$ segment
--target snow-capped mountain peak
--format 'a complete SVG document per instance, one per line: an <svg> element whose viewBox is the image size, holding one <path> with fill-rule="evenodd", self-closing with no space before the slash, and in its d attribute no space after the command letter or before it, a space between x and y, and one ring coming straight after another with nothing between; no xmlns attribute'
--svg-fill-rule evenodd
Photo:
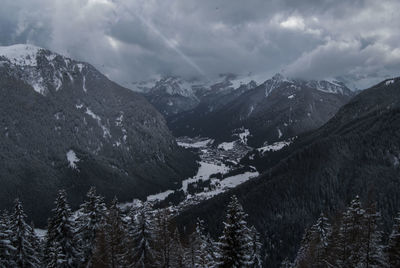
<svg viewBox="0 0 400 268"><path fill-rule="evenodd" d="M15 44L17 45L7 46L0 46L0 61L2 57L3 58L7 59L11 64L22 66L37 66L37 60L36 60L38 52L43 49L33 45L23 44Z"/></svg>
<svg viewBox="0 0 400 268"><path fill-rule="evenodd" d="M195 97L194 93L192 88L193 84L186 81L178 77L174 77L170 76L171 77L165 77L156 82L155 86L153 87L151 91L160 91L172 96L173 95L178 95L186 97Z"/></svg>
<svg viewBox="0 0 400 268"><path fill-rule="evenodd" d="M264 82L265 86L265 96L268 97L271 93L274 90L279 87L281 87L282 83L293 83L293 81L283 76L282 74L278 73L277 73L270 79Z"/></svg>
<svg viewBox="0 0 400 268"><path fill-rule="evenodd" d="M86 81L89 65L85 63L75 61L63 56L33 45L21 44L9 46L0 46L0 67L7 68L9 72L19 79L32 86L35 91L42 95L46 95L50 90L58 91L67 83L79 85L86 94L87 90Z"/></svg>

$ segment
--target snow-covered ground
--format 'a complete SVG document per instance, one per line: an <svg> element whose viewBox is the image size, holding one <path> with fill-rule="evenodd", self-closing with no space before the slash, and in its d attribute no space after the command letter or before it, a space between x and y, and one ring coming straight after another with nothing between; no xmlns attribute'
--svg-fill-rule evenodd
<svg viewBox="0 0 400 268"><path fill-rule="evenodd" d="M246 146L249 130L245 129L236 135L238 140L231 142L227 142L223 143L218 146L213 145L214 140L206 138L179 138L177 141L179 146L186 148L193 148L197 149L200 157L199 166L198 170L195 176L182 181L182 186L177 190L181 190L185 193L186 197L179 205L175 206L175 209L181 208L187 205L192 205L201 201L207 199L224 192L241 184L259 175L256 170L244 172L241 174L227 177L223 179L219 179L210 176L214 174L219 174L221 176L238 167L239 159L252 149ZM202 192L191 194L188 191L188 185L200 181L206 181L210 179L210 189L206 187ZM148 196L146 201L153 203L164 200L175 191L167 190L163 192ZM120 207L125 207L135 204L125 203Z"/></svg>
<svg viewBox="0 0 400 268"><path fill-rule="evenodd" d="M69 164L69 168L70 167L73 169L77 169L77 163L80 161L76 155L76 154L73 150L69 150L66 154L66 157Z"/></svg>
<svg viewBox="0 0 400 268"><path fill-rule="evenodd" d="M215 189L210 191L202 192L195 195L199 196L209 198L224 192L241 184L251 179L256 177L260 174L256 171L252 171L254 172L247 172L226 178L220 181L217 179L213 179L213 183L215 183L219 182L221 184Z"/></svg>
<svg viewBox="0 0 400 268"><path fill-rule="evenodd" d="M229 169L226 165L222 164L209 163L201 161L202 162L199 162L200 166L197 173L194 177L187 179L182 182L182 191L183 189L186 194L187 190L188 184L200 180L205 180L209 179L212 174L220 173L223 174L229 171Z"/></svg>
<svg viewBox="0 0 400 268"><path fill-rule="evenodd" d="M232 141L234 142L224 142L219 145L218 144L218 149L221 149L226 151L231 150L233 149L236 142L237 141Z"/></svg>
<svg viewBox="0 0 400 268"><path fill-rule="evenodd" d="M45 237L47 233L47 230L43 229L42 229L35 228L34 230L35 234L39 237L39 239L43 240Z"/></svg>
<svg viewBox="0 0 400 268"><path fill-rule="evenodd" d="M212 139L204 139L197 141L193 143L192 143L189 141L178 141L177 144L182 147L187 148L204 148L213 143L215 141Z"/></svg>
<svg viewBox="0 0 400 268"><path fill-rule="evenodd" d="M173 190L166 190L168 191L161 192L157 194L147 196L147 201L158 201L163 200L170 194L174 192Z"/></svg>
<svg viewBox="0 0 400 268"><path fill-rule="evenodd" d="M270 145L267 145L263 147L256 149L262 154L268 151L276 151L280 150L284 147L292 143L293 140L292 139L288 139L290 140L276 142Z"/></svg>

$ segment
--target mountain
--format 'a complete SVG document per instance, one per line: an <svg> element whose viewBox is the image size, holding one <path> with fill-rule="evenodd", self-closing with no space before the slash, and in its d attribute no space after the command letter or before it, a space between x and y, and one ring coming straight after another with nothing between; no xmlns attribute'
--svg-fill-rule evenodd
<svg viewBox="0 0 400 268"><path fill-rule="evenodd" d="M140 83L135 86L139 91L143 91L146 98L157 108L159 112L163 114L166 118L168 120L176 115L189 111L197 112L202 110L209 111L225 103L230 100L239 93L243 93L243 89L256 86L254 81L246 82L247 87L242 87L236 75L230 74L226 74L224 75L220 75L218 79L210 81L189 80L189 81L183 79L179 77L168 76L153 82L155 84L150 87L151 83ZM239 88L242 90L235 90Z"/></svg>
<svg viewBox="0 0 400 268"><path fill-rule="evenodd" d="M226 101L222 105L214 106L205 101L206 105L198 105L195 109L178 114L168 120L168 125L176 136L204 136L213 138L220 142L234 139L232 135L238 129L246 129L250 130L249 144L256 147L293 137L316 128L328 121L354 94L344 84L334 81L308 81L289 79L278 74L258 86L250 86L241 92L243 85L233 92L240 92L230 98L222 98ZM204 106L214 108L206 110Z"/></svg>
<svg viewBox="0 0 400 268"><path fill-rule="evenodd" d="M176 188L180 180L194 174L197 167L194 155L178 147L166 124L164 118L139 94L122 87L111 81L89 64L76 61L40 48L28 45L15 45L8 47L0 47L0 163L0 209L11 207L14 198L19 197L37 224L43 225L47 214L52 207L57 189L63 188L68 191L70 201L74 207L80 202L83 195L91 185L96 186L99 192L110 198L117 195L121 201L130 200L135 197L144 198L150 193L155 193L164 189Z"/></svg>
<svg viewBox="0 0 400 268"><path fill-rule="evenodd" d="M220 222L223 217L224 209L231 195L235 194L243 205L245 210L249 215L248 221L260 231L267 255L265 263L267 267L277 267L286 257L293 258L300 243L304 228L311 226L322 211L330 216L343 209L357 194L365 205L376 201L378 209L382 215L385 231L390 230L394 217L400 209L400 89L400 77L384 81L363 91L337 112L335 116L317 130L301 135L290 145L278 151L270 151L259 157L256 164L263 167L264 171L258 178L249 181L232 190L185 211L177 219L182 226L191 226L197 217L204 219L212 234L217 234L222 228ZM253 155L245 160L252 164Z"/></svg>
<svg viewBox="0 0 400 268"><path fill-rule="evenodd" d="M155 85L148 90L145 95L148 100L152 104L166 117L179 113L183 111L189 110L198 105L199 101L192 87L196 87L193 82L191 83L177 77L165 77L155 82Z"/></svg>

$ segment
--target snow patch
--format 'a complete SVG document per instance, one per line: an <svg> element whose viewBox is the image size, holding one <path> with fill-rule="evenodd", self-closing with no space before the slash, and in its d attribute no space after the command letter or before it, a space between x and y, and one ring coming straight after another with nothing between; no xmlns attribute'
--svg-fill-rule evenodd
<svg viewBox="0 0 400 268"><path fill-rule="evenodd" d="M40 240L44 240L47 233L47 230L43 229L35 228L34 231L37 236Z"/></svg>
<svg viewBox="0 0 400 268"><path fill-rule="evenodd" d="M73 169L77 169L77 163L80 161L76 155L76 154L73 150L69 150L66 155L67 159L69 163L69 167Z"/></svg>
<svg viewBox="0 0 400 268"><path fill-rule="evenodd" d="M288 96L288 99L293 99L295 96L295 94Z"/></svg>
<svg viewBox="0 0 400 268"><path fill-rule="evenodd" d="M177 142L178 145L185 148L204 148L208 145L214 142L214 140L212 139L208 139L200 141L193 143L186 142L180 141L182 142Z"/></svg>
<svg viewBox="0 0 400 268"><path fill-rule="evenodd" d="M159 201L163 200L170 194L174 192L173 190L169 190L156 194L147 196L147 201Z"/></svg>
<svg viewBox="0 0 400 268"><path fill-rule="evenodd" d="M221 181L217 180L217 179L214 181L219 181L219 185L215 190L199 193L195 195L200 196L201 196L209 198L222 193L239 185L249 180L258 176L260 174L256 171L254 172L247 172L226 178Z"/></svg>
<svg viewBox="0 0 400 268"><path fill-rule="evenodd" d="M394 79L390 79L392 80L387 80L385 83L386 86L390 86L389 85L394 83Z"/></svg>
<svg viewBox="0 0 400 268"><path fill-rule="evenodd" d="M248 137L250 135L250 131L248 129L244 129L244 131L243 132L238 134L238 136L240 140L243 144L247 145Z"/></svg>
<svg viewBox="0 0 400 268"><path fill-rule="evenodd" d="M83 90L86 94L87 91L86 84L86 78L87 77L83 76L83 84L82 82L83 86L82 84Z"/></svg>
<svg viewBox="0 0 400 268"><path fill-rule="evenodd" d="M283 135L280 129L278 128L277 127L278 134L278 138L281 138Z"/></svg>
<svg viewBox="0 0 400 268"><path fill-rule="evenodd" d="M194 177L182 181L182 189L185 193L187 192L188 184L194 182L201 180L208 180L211 175L214 174L219 173L223 174L229 171L229 169L226 165L222 164L210 163L202 161L199 162L200 166L197 173Z"/></svg>
<svg viewBox="0 0 400 268"><path fill-rule="evenodd" d="M254 111L254 107L252 104L249 109L249 111L247 115L249 117L252 113Z"/></svg>
<svg viewBox="0 0 400 268"><path fill-rule="evenodd" d="M236 142L237 141L232 141L234 142L224 142L219 145L218 144L218 149L222 149L223 150L228 151L233 149Z"/></svg>
<svg viewBox="0 0 400 268"><path fill-rule="evenodd" d="M263 147L256 149L262 154L268 151L277 151L281 150L284 147L292 143L292 140L287 140L289 141L282 141L276 142L270 145L267 145Z"/></svg>
<svg viewBox="0 0 400 268"><path fill-rule="evenodd" d="M103 132L103 136L104 138L108 137L111 138L111 134L109 129L101 123L101 118L93 112L87 107L85 113L87 114L97 121L99 126L102 128Z"/></svg>

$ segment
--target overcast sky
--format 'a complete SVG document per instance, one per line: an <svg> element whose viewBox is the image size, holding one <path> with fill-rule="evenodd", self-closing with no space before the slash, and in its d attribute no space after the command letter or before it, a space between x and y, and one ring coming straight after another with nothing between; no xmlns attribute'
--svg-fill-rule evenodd
<svg viewBox="0 0 400 268"><path fill-rule="evenodd" d="M0 17L0 45L27 43L38 45L92 64L112 79L125 85L133 81L145 80L156 75L177 75L187 77L211 77L221 73L252 74L272 75L279 71L291 77L314 79L341 77L361 88L389 76L400 76L400 1L396 0L209 0L1 0Z"/></svg>

